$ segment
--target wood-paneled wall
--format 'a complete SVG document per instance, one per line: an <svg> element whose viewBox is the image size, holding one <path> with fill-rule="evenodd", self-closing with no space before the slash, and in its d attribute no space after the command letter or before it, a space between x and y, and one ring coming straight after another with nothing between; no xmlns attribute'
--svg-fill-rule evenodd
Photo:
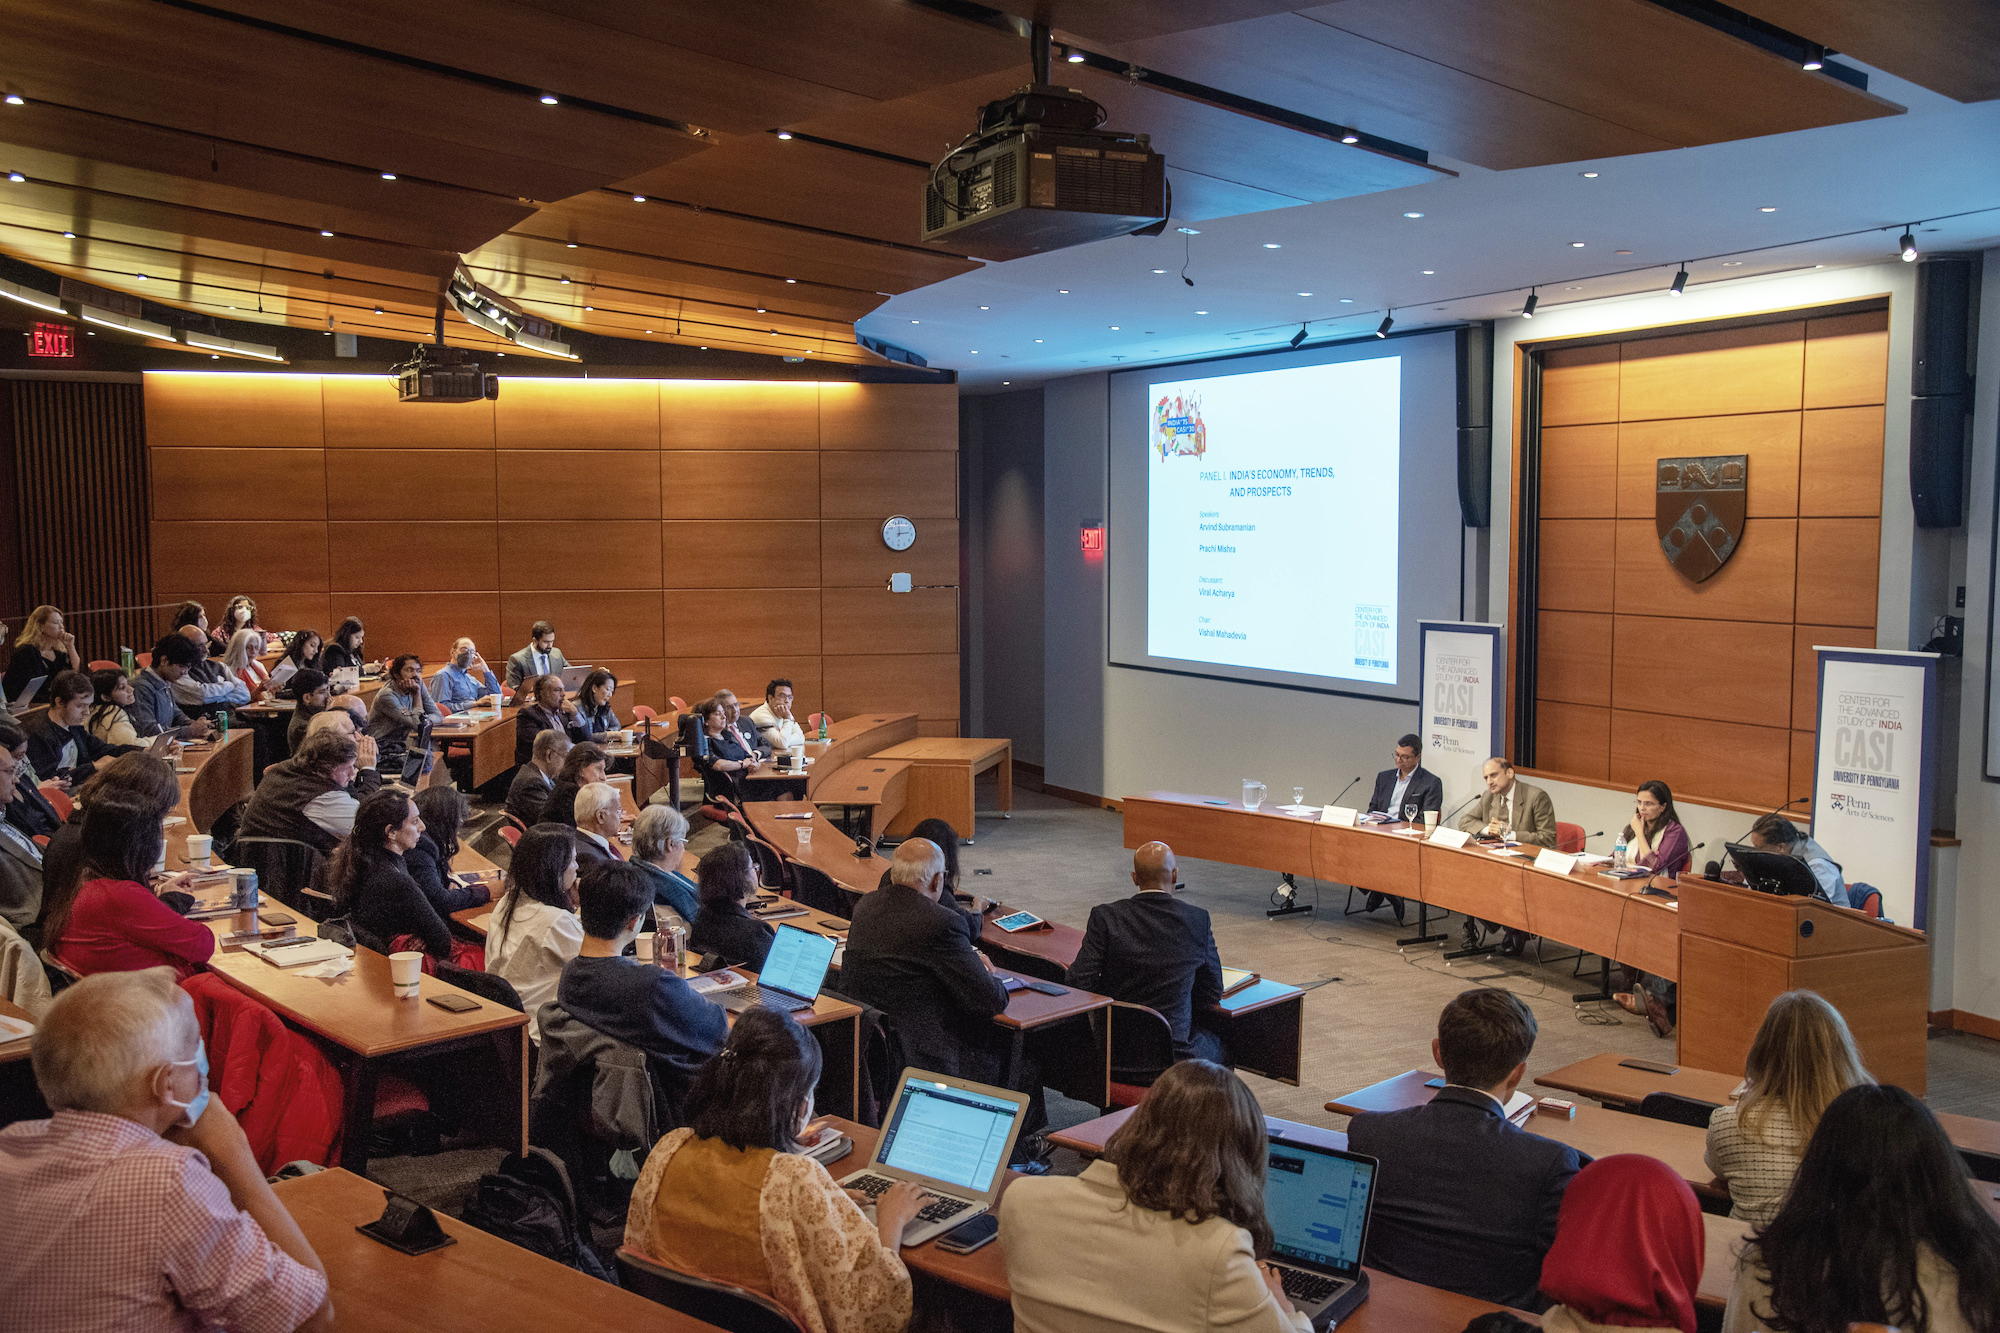
<svg viewBox="0 0 2000 1333"><path fill-rule="evenodd" d="M957 389L947 385L506 378L497 402L447 405L400 404L387 378L268 374L147 374L144 393L152 469L152 571L158 600L201 599L215 613L238 591L256 597L266 627L332 629L346 614L364 619L370 655L413 650L435 665L458 634L472 635L496 670L538 618L554 623L565 656L637 677L637 701L660 708L669 694L692 700L727 686L755 703L770 676L791 676L803 714L915 709L926 734L958 734ZM917 544L898 556L880 541L881 520L899 512L916 521ZM892 571L941 588L892 595L884 587Z"/></svg>
<svg viewBox="0 0 2000 1333"><path fill-rule="evenodd" d="M1623 785L1657 777L1682 794L1774 806L1811 789L1816 695L1814 645L1874 646L1887 363L1887 310L1795 319L1712 332L1644 336L1616 343L1544 350L1542 354L1535 767ZM1749 457L1748 516L1737 552L1722 570L1698 585L1676 572L1661 551L1655 525L1655 462L1662 457L1742 453Z"/></svg>

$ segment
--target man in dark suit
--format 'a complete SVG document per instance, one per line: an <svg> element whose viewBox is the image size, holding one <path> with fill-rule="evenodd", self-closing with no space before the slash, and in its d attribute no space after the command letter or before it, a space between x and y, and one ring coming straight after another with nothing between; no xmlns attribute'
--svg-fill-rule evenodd
<svg viewBox="0 0 2000 1333"><path fill-rule="evenodd" d="M1349 1148L1381 1162L1365 1262L1396 1276L1517 1308L1538 1312L1548 1305L1537 1291L1542 1264L1555 1234L1562 1197L1572 1176L1589 1160L1564 1144L1518 1129L1503 1112L1523 1076L1538 1029L1525 1003L1506 990L1480 988L1462 992L1443 1010L1432 1050L1447 1083L1428 1104L1392 1112L1358 1114L1348 1123Z"/></svg>
<svg viewBox="0 0 2000 1333"><path fill-rule="evenodd" d="M538 732L533 741L530 761L518 767L510 784L505 805L505 812L516 819L524 829L541 821L557 776L572 745L571 738L564 732L550 729Z"/></svg>
<svg viewBox="0 0 2000 1333"><path fill-rule="evenodd" d="M516 690L526 681L540 675L559 674L569 666L563 654L555 648L556 630L547 621L537 621L531 628L531 637L528 645L510 656L505 672L505 685L510 690Z"/></svg>
<svg viewBox="0 0 2000 1333"><path fill-rule="evenodd" d="M1221 1037L1201 1024L1200 1015L1221 1000L1221 968L1208 912L1175 897L1177 861L1169 845L1156 841L1143 844L1134 854L1132 881L1140 890L1135 896L1093 906L1079 951L1067 974L1071 985L1152 1008L1165 1017L1172 1031L1174 1059L1199 1058L1224 1063Z"/></svg>
<svg viewBox="0 0 2000 1333"><path fill-rule="evenodd" d="M1441 779L1419 765L1421 738L1415 734L1405 734L1398 740L1393 755L1393 767L1378 774L1368 808L1370 812L1385 812L1395 821L1404 820L1408 806L1417 806L1419 822L1425 812L1441 812L1443 795ZM1365 910L1374 911L1386 902L1393 906L1398 925L1405 921L1405 901L1398 897L1371 891L1366 897Z"/></svg>
<svg viewBox="0 0 2000 1333"><path fill-rule="evenodd" d="M1021 1138L1032 1136L1046 1123L1037 1065L1017 1052L1011 1034L991 1021L1008 1007L1008 992L969 938L960 913L940 901L946 890L943 851L927 839L909 838L896 851L889 885L862 895L854 910L842 963L840 991L887 1014L901 1043L906 1065L1031 1093ZM1035 1157L1039 1144L1020 1144L1016 1159Z"/></svg>

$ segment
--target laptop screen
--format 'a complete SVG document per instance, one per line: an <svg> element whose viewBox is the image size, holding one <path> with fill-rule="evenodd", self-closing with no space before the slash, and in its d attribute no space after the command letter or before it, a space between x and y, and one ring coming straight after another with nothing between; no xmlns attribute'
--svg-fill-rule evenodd
<svg viewBox="0 0 2000 1333"><path fill-rule="evenodd" d="M759 976L760 985L771 986L803 999L815 999L822 985L837 942L833 938L790 926L779 925Z"/></svg>
<svg viewBox="0 0 2000 1333"><path fill-rule="evenodd" d="M904 1083L878 1146L878 1163L979 1193L989 1191L1003 1166L1020 1102L922 1079L908 1078Z"/></svg>
<svg viewBox="0 0 2000 1333"><path fill-rule="evenodd" d="M1266 1191L1267 1217L1273 1231L1273 1256L1313 1267L1352 1275L1361 1263L1370 1198L1376 1167L1372 1159L1294 1144L1273 1142L1269 1149Z"/></svg>

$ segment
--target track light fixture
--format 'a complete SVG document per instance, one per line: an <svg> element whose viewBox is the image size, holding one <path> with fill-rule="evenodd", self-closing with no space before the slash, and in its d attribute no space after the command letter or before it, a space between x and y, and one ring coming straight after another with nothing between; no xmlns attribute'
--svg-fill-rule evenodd
<svg viewBox="0 0 2000 1333"><path fill-rule="evenodd" d="M1807 44L1802 54L1801 67L1807 71L1817 71L1822 69L1827 52L1824 47L1816 44Z"/></svg>
<svg viewBox="0 0 2000 1333"><path fill-rule="evenodd" d="M1918 257L1918 250L1913 234L1914 224L1906 224L1906 229L1899 240L1899 247L1901 258L1904 262L1914 262Z"/></svg>
<svg viewBox="0 0 2000 1333"><path fill-rule="evenodd" d="M1533 318L1538 302L1537 289L1531 288L1530 294L1524 303L1521 315L1525 318Z"/></svg>
<svg viewBox="0 0 2000 1333"><path fill-rule="evenodd" d="M1307 331L1306 324L1302 322L1300 329L1289 341L1289 346L1295 349L1301 345L1307 336Z"/></svg>
<svg viewBox="0 0 2000 1333"><path fill-rule="evenodd" d="M1394 324L1392 309L1383 319L1375 331L1375 337L1380 338L1386 338Z"/></svg>
<svg viewBox="0 0 2000 1333"><path fill-rule="evenodd" d="M1677 273L1671 285L1669 294L1676 297L1682 296L1689 276L1684 263Z"/></svg>

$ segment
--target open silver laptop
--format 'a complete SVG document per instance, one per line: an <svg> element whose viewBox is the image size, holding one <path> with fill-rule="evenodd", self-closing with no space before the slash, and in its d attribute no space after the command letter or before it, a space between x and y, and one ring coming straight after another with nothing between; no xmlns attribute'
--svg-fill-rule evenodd
<svg viewBox="0 0 2000 1333"><path fill-rule="evenodd" d="M595 668L590 665L572 665L564 668L560 674L564 690L573 693L579 690L588 676Z"/></svg>
<svg viewBox="0 0 2000 1333"><path fill-rule="evenodd" d="M1269 1145L1266 1184L1266 1216L1274 1234L1270 1261L1278 1269L1287 1298L1322 1331L1367 1299L1368 1277L1362 1265L1378 1167L1375 1158L1327 1147L1273 1139Z"/></svg>
<svg viewBox="0 0 2000 1333"><path fill-rule="evenodd" d="M16 698L6 703L7 711L13 715L19 715L28 711L35 697L47 679L47 675L31 679Z"/></svg>
<svg viewBox="0 0 2000 1333"><path fill-rule="evenodd" d="M758 1005L791 1013L812 1009L821 988L837 943L833 937L786 925L779 925L756 983L717 994L714 1001L729 1011L740 1013Z"/></svg>
<svg viewBox="0 0 2000 1333"><path fill-rule="evenodd" d="M838 1182L843 1188L859 1190L876 1200L898 1181L908 1180L927 1190L926 1203L904 1230L901 1244L916 1246L993 1207L1028 1105L1027 1095L930 1072L905 1068L868 1166Z"/></svg>

